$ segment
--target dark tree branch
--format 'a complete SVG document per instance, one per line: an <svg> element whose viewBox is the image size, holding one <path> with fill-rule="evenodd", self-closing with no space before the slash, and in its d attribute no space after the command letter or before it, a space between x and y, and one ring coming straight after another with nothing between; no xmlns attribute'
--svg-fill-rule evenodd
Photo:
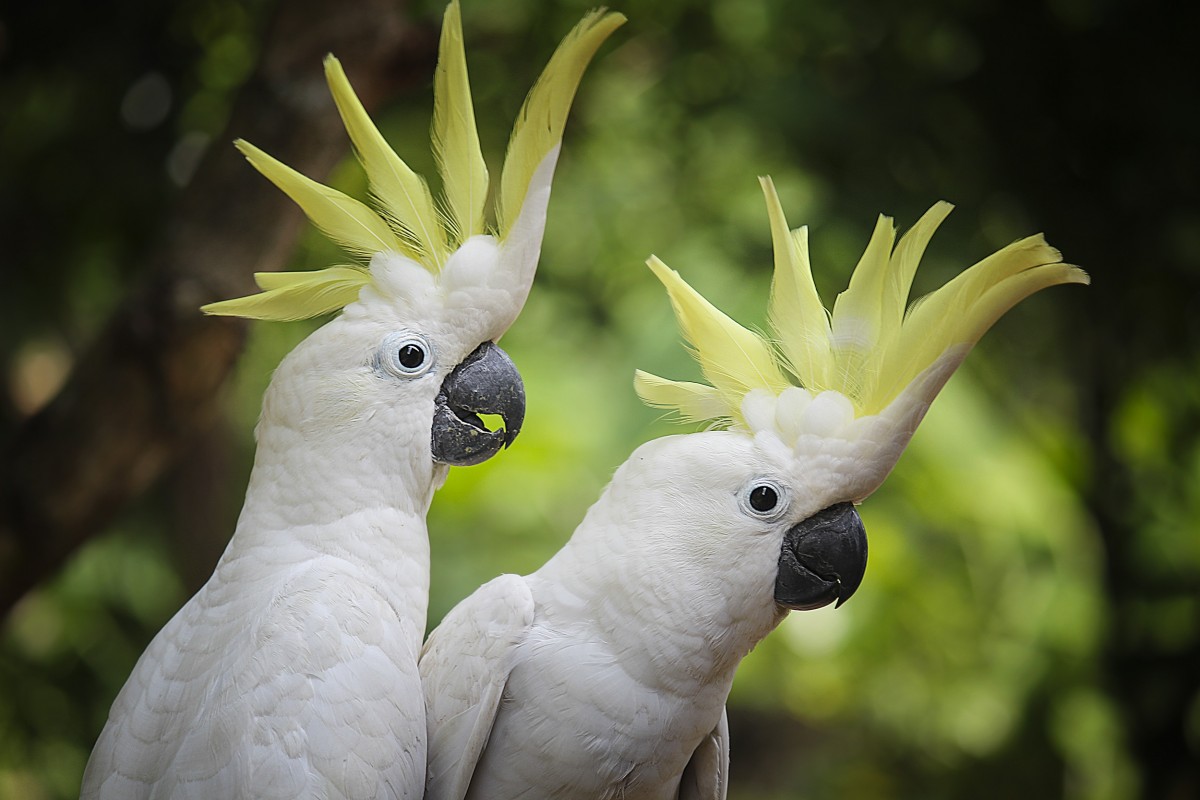
<svg viewBox="0 0 1200 800"><path fill-rule="evenodd" d="M219 390L243 346L246 326L235 320L204 318L197 309L205 302L249 293L252 273L283 267L302 229L302 217L288 199L250 168L227 142L242 136L304 173L320 179L346 151L346 138L324 85L321 60L327 52L337 52L368 109L407 84L429 80L437 39L431 29L410 26L397 0L291 0L280 5L266 35L259 66L240 93L228 125L169 214L158 244L148 258L145 282L129 296L75 370L59 395L15 434L0 465L0 617L25 593L63 564L70 554L152 484L212 419Z"/></svg>

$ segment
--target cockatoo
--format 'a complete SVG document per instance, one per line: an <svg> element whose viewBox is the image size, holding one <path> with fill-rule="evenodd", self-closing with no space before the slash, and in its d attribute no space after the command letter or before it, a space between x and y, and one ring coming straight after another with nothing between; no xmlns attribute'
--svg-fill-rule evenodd
<svg viewBox="0 0 1200 800"><path fill-rule="evenodd" d="M728 428L659 438L636 449L563 548L531 576L502 575L455 607L428 639L420 661L429 727L428 800L502 800L519 797L607 800L725 798L729 744L725 704L738 663L789 611L845 602L861 583L868 553L865 531L854 506L878 488L897 461L935 396L981 335L1014 304L1046 286L1089 281L1038 235L1016 242L975 265L904 313L913 274L931 236L952 207L939 202L896 244L892 221L882 215L848 286L828 316L813 285L805 227L790 232L772 182L763 178L776 261L769 315L774 344L724 315L655 257L647 263L668 291L676 316L708 383L675 382L638 371L634 387L645 402Z"/></svg>
<svg viewBox="0 0 1200 800"><path fill-rule="evenodd" d="M436 206L425 183L391 150L364 111L336 58L325 60L329 87L368 178L379 211L296 173L246 142L237 143L252 165L296 201L317 225L352 252L369 258L369 268L339 266L312 273L258 274L261 294L205 306L206 312L278 321L345 310L291 351L276 371L264 399L254 466L238 526L212 577L154 639L117 698L85 771L83 798L421 798L424 788L426 723L416 661L426 626L429 564L426 512L450 465L478 464L511 442L523 423L524 395L519 373L495 342L519 315L534 277L565 119L584 69L607 36L624 21L620 14L590 13L566 36L528 97L513 130L498 191L497 225L488 234L483 217L489 182L474 123L457 2L446 11L436 72L432 140L445 194ZM478 414L500 415L504 428L489 432Z"/></svg>

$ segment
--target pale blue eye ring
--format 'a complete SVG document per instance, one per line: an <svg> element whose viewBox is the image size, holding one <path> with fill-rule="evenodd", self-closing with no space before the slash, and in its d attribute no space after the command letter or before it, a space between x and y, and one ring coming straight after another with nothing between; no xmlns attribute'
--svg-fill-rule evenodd
<svg viewBox="0 0 1200 800"><path fill-rule="evenodd" d="M426 374L434 365L435 361L433 348L427 338L419 334L411 332L396 332L385 337L376 353L375 362L376 368L398 377L413 378Z"/></svg>
<svg viewBox="0 0 1200 800"><path fill-rule="evenodd" d="M739 499L743 511L753 517L768 521L778 519L786 513L789 503L789 495L785 487L777 481L769 478L761 477L749 482L740 494Z"/></svg>

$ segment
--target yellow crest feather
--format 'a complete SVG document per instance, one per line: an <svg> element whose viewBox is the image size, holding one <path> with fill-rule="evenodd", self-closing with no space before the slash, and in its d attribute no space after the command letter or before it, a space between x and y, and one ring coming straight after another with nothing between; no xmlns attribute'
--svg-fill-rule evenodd
<svg viewBox="0 0 1200 800"><path fill-rule="evenodd" d="M434 152L443 180L447 220L452 231L452 245L460 244L471 236L484 232L484 211L488 188L488 173L480 147L468 80L459 3L455 0L446 8L439 49L439 58L435 75L433 133Z"/></svg>
<svg viewBox="0 0 1200 800"><path fill-rule="evenodd" d="M311 220L329 236L355 254L368 259L378 252L399 252L436 274L445 264L451 250L485 229L484 215L489 181L478 138L467 73L459 4L453 0L446 10L434 83L433 147L444 189L440 212L426 183L389 146L355 94L339 61L330 54L325 60L326 79L340 115L367 176L379 213L338 191L307 178L242 139L235 143L252 165L299 204ZM511 137L501 188L498 213L501 238L520 211L533 174L561 138L566 117L584 69L604 39L625 20L623 16L599 11L588 14L563 40L524 103ZM268 319L297 319L333 310L334 297L350 303L370 277L362 269L347 277L337 267L309 281L296 278L260 279L264 295L205 305L205 312Z"/></svg>
<svg viewBox="0 0 1200 800"><path fill-rule="evenodd" d="M371 190L385 213L396 227L405 246L401 250L434 271L443 264L447 255L444 235L429 188L423 178L417 174L399 157L382 136L352 89L339 61L330 54L325 60L326 78L341 118L367 174Z"/></svg>
<svg viewBox="0 0 1200 800"><path fill-rule="evenodd" d="M641 370L635 370L634 389L641 400L651 406L678 411L686 422L694 422L720 418L728 415L728 405L715 388L699 383L668 380Z"/></svg>
<svg viewBox="0 0 1200 800"><path fill-rule="evenodd" d="M649 405L679 409L689 420L730 419L743 425L742 400L756 388L777 396L789 386L785 373L814 394L831 389L847 397L858 417L876 414L885 409L906 387L952 348L971 347L1008 310L1040 289L1063 283L1090 283L1085 271L1061 262L1061 254L1039 234L1014 243L976 264L904 311L913 277L931 236L953 208L949 203L936 203L893 248L895 233L891 219L880 215L869 244L829 316L813 285L805 228L790 232L771 179L761 178L771 229L776 264L768 317L779 348L774 352L762 338L725 316L653 256L647 264L665 285L681 327L710 386L675 382L638 372L634 388Z"/></svg>
<svg viewBox="0 0 1200 800"><path fill-rule="evenodd" d="M790 232L774 185L770 178L764 176L759 179L766 200L772 235L776 267L768 309L768 322L776 333L783 352L801 384L810 387L826 387L832 383L832 361L829 319L814 284L808 249L808 234L806 226Z"/></svg>
<svg viewBox="0 0 1200 800"><path fill-rule="evenodd" d="M1005 313L1023 299L1044 288L1063 283L1087 284L1091 281L1083 270L1061 262L1061 254L1038 234L1009 245L968 269L937 290L917 301L910 309L899 332L880 355L881 368L876 390L862 400L868 412L880 409L922 370L950 346L957 344L973 345Z"/></svg>
<svg viewBox="0 0 1200 800"><path fill-rule="evenodd" d="M399 245L393 232L381 218L364 204L336 190L309 179L275 159L248 142L240 139L234 143L252 165L300 206L309 218L331 238L353 252L365 256L376 252L397 250Z"/></svg>
<svg viewBox="0 0 1200 800"><path fill-rule="evenodd" d="M703 375L722 397L730 410L729 416L740 420L740 399L753 388L763 387L779 392L790 385L779 369L776 358L769 344L758 334L742 326L717 309L684 281L676 272L653 256L646 262L666 288L679 323L686 339L691 345Z"/></svg>
<svg viewBox="0 0 1200 800"><path fill-rule="evenodd" d="M895 228L891 218L880 214L867 247L851 275L848 288L836 298L832 312L830 342L833 355L835 372L833 385L849 397L861 396L867 377L867 368L883 333L883 312L885 305L885 290L891 254L895 238Z"/></svg>
<svg viewBox="0 0 1200 800"><path fill-rule="evenodd" d="M212 303L201 307L201 311L209 315L231 316L270 321L292 321L309 318L336 311L356 299L361 288L371 281L368 271L356 267L338 266L316 271L296 272L264 272L255 274L255 279L262 292L254 295Z"/></svg>
<svg viewBox="0 0 1200 800"><path fill-rule="evenodd" d="M624 15L599 9L585 16L561 42L521 108L509 142L501 178L497 225L500 238L504 238L519 216L533 174L548 154L561 141L567 115L584 70L599 47L612 32L626 21Z"/></svg>

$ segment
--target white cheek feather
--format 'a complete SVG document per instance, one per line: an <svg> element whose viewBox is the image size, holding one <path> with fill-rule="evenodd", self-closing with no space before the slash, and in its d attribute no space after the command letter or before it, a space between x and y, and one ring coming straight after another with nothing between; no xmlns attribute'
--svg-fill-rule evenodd
<svg viewBox="0 0 1200 800"><path fill-rule="evenodd" d="M312 393L311 404L312 415L306 420L305 433L314 436L337 436L344 428L357 426L368 421L376 412L381 402L379 385L382 379L366 368L359 372L343 373L318 379Z"/></svg>

